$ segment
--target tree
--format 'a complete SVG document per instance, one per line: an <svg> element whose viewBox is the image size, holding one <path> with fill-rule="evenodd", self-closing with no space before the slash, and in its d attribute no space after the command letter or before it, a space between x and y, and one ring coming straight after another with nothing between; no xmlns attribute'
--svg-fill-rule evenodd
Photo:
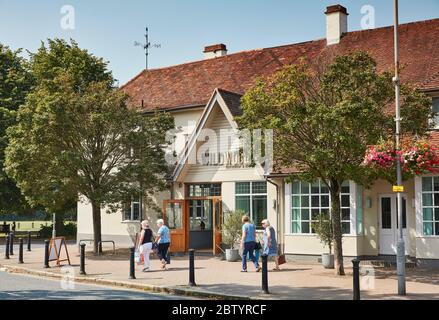
<svg viewBox="0 0 439 320"><path fill-rule="evenodd" d="M367 187L373 181L373 175L368 167L362 165L367 147L375 144L381 139L392 140L394 132L394 122L392 108L394 93L391 72L378 73L375 61L365 52L356 52L351 54L337 57L331 60L327 58L317 59L313 62L301 61L297 64L288 66L268 79L262 79L242 97L243 116L237 119L242 128L272 128L275 133L274 149L275 161L278 166L294 168L299 172L290 178L311 181L319 179L329 188L331 203L331 218L334 235L334 250L337 275L344 275L340 202L341 185L345 181L352 180ZM431 100L416 90L406 86L404 92L402 110L404 134L425 134L430 127L431 109Z"/></svg>
<svg viewBox="0 0 439 320"><path fill-rule="evenodd" d="M75 43L68 44L61 40L49 41L49 50L43 46L32 58L32 69L37 80L37 86L29 95L24 106L18 111L17 124L7 131L10 142L6 152L6 171L16 181L30 203L42 204L48 211L55 212L66 205L71 197L84 196L90 201L92 207L94 238L94 252L98 253L98 244L101 239L101 208L106 207L110 213L120 209L123 202L130 201L134 198L145 197L147 205L154 191L165 189L164 176L168 169L165 159L166 131L173 129L173 118L166 113L158 113L152 116L144 116L136 110L127 106L128 95L113 86L113 79L104 62L83 50Z"/></svg>
<svg viewBox="0 0 439 320"><path fill-rule="evenodd" d="M16 184L4 173L4 152L7 145L6 129L14 123L16 110L24 103L26 97L32 86L32 78L26 61L20 57L21 50L13 51L0 43L0 213L8 213L28 211L30 209Z"/></svg>

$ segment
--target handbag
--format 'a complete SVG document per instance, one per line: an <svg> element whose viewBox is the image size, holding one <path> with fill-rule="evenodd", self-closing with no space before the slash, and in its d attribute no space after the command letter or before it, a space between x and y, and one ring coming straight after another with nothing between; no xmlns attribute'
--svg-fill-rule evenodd
<svg viewBox="0 0 439 320"><path fill-rule="evenodd" d="M258 242L260 241L256 242L255 250L261 250L262 248L262 246L260 242Z"/></svg>

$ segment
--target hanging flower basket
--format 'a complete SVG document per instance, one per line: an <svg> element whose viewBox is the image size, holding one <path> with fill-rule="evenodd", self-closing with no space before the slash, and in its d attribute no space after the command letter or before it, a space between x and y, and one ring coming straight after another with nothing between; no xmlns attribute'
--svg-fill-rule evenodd
<svg viewBox="0 0 439 320"><path fill-rule="evenodd" d="M403 174L403 178L407 179L413 176L431 173L439 173L439 152L437 148L433 146L427 141L416 141L418 140L403 144L402 150L398 151L389 143L385 143L375 146L370 147L366 152L366 153L363 165L371 168L375 171L377 175L387 179L393 181L396 171L396 164L398 157L399 157Z"/></svg>

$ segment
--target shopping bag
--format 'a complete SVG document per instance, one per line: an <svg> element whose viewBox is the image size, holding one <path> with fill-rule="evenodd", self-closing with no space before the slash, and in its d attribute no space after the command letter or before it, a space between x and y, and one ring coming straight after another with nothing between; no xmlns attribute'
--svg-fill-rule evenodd
<svg viewBox="0 0 439 320"><path fill-rule="evenodd" d="M140 254L138 250L136 250L135 253L134 257L135 263L139 264L141 262L141 258Z"/></svg>

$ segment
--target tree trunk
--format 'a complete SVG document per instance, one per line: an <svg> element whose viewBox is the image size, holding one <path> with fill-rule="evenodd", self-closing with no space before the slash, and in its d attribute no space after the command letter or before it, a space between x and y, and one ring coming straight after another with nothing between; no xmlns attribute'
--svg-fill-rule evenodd
<svg viewBox="0 0 439 320"><path fill-rule="evenodd" d="M57 212L55 217L56 221L55 220L56 235L59 236L65 236L64 231L65 233L64 224L64 219L65 221L64 212L62 211L58 212Z"/></svg>
<svg viewBox="0 0 439 320"><path fill-rule="evenodd" d="M331 180L331 186L330 190L331 196L331 217L333 229L334 237L334 246L335 266L335 270L337 275L345 275L344 268L343 260L342 239L341 214L340 196L340 192L341 184L335 180Z"/></svg>
<svg viewBox="0 0 439 320"><path fill-rule="evenodd" d="M95 203L97 202L92 201L92 208L93 222L94 242L94 254L98 254L101 250L99 243L102 239L101 232L101 207L100 203Z"/></svg>

